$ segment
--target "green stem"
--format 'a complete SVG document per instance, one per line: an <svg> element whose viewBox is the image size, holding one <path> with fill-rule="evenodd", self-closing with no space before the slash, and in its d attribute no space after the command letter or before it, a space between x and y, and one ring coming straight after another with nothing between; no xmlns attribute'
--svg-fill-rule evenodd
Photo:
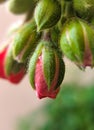
<svg viewBox="0 0 94 130"><path fill-rule="evenodd" d="M73 6L73 1L61 1L62 9L61 23L63 25L67 19L71 18L75 16L76 16L75 13Z"/></svg>
<svg viewBox="0 0 94 130"><path fill-rule="evenodd" d="M43 34L42 39L46 41L51 41L51 35L49 30L47 30L43 32Z"/></svg>
<svg viewBox="0 0 94 130"><path fill-rule="evenodd" d="M63 15L67 18L69 18L75 16L75 13L73 7L73 2L72 1L70 2L71 1L68 1L64 2L64 4L62 10L62 15Z"/></svg>

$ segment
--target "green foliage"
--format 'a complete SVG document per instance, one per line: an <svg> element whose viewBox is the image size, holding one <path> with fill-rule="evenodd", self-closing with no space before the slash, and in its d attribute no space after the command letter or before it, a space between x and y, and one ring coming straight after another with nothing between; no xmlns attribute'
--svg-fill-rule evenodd
<svg viewBox="0 0 94 130"><path fill-rule="evenodd" d="M39 109L29 116L25 117L25 121L22 121L22 119L19 123L19 126L17 130L23 130L24 123L25 125L24 130L61 130L94 130L94 89L93 85L85 87L79 86L75 85L64 85L62 89L57 97L57 99L52 102L52 101L47 103L40 109Z"/></svg>

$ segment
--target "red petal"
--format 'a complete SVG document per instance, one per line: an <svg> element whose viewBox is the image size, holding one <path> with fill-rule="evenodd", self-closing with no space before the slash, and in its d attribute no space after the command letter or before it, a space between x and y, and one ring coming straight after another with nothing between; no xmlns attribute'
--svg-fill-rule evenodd
<svg viewBox="0 0 94 130"><path fill-rule="evenodd" d="M51 90L53 89L48 90L48 87L46 83L43 75L42 66L42 56L40 56L38 60L36 65L35 76L35 83L36 91L37 95L40 99L45 97L56 98L57 94L58 93L60 88L59 88L55 90Z"/></svg>
<svg viewBox="0 0 94 130"><path fill-rule="evenodd" d="M6 78L4 71L4 60L7 49L8 48L4 48L4 49L0 51L0 78Z"/></svg>
<svg viewBox="0 0 94 130"><path fill-rule="evenodd" d="M15 74L13 74L9 77L7 79L11 82L16 84L20 82L22 80L25 75L25 70L23 68L19 73Z"/></svg>

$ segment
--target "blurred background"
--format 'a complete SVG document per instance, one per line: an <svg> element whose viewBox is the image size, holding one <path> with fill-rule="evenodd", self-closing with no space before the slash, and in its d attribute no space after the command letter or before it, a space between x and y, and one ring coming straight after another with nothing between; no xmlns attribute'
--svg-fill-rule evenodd
<svg viewBox="0 0 94 130"><path fill-rule="evenodd" d="M66 64L66 72L64 81L61 86L62 89L58 95L56 100L46 99L39 100L36 96L35 92L31 87L27 76L23 79L21 83L17 85L12 84L7 81L0 79L0 130L70 130L94 130L94 69L87 68L86 71L82 71L78 69L75 65L66 59L64 59ZM6 39L7 31L12 24L19 21L24 19L24 16L16 16L7 11L6 5L0 5L0 44L2 44L2 41Z"/></svg>

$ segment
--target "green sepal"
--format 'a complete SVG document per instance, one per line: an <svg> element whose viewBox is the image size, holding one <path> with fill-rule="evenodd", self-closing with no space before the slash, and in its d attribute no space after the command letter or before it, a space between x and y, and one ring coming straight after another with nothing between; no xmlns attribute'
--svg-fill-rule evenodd
<svg viewBox="0 0 94 130"><path fill-rule="evenodd" d="M27 47L23 48L22 52L24 53L22 54L21 55L20 62L22 62L26 61L26 60L30 54L30 52L31 54L33 50L34 52L34 49L37 43L36 41L37 37L38 36L36 32L33 32L29 39L28 40L26 44L26 46ZM18 58L20 55L19 53L19 55Z"/></svg>
<svg viewBox="0 0 94 130"><path fill-rule="evenodd" d="M7 52L7 55L5 59L4 66L5 66L4 69L6 75L9 76L11 73L12 68L13 70L12 66L14 61L13 60L12 54L10 50Z"/></svg>
<svg viewBox="0 0 94 130"><path fill-rule="evenodd" d="M17 57L19 62L23 63L24 62L25 62L34 51L37 45L39 38L40 40L41 34L39 34L35 31L34 31L29 38L27 42L25 47L22 49L21 53L19 53L19 55Z"/></svg>
<svg viewBox="0 0 94 130"><path fill-rule="evenodd" d="M30 82L32 87L35 89L35 82L34 77L35 79L34 75L35 77L35 71L37 60L40 54L41 54L42 46L43 48L43 44L44 43L40 42L34 52L30 59L29 63L28 72Z"/></svg>
<svg viewBox="0 0 94 130"><path fill-rule="evenodd" d="M57 23L60 18L61 14L61 8L60 4L57 0L53 1L55 0L43 0L39 1L39 2L35 9L34 17L37 25L37 29L38 31L43 30L49 28L53 26Z"/></svg>
<svg viewBox="0 0 94 130"><path fill-rule="evenodd" d="M62 58L61 57L60 55L59 60L59 73L58 80L56 81L58 81L55 88L56 90L59 86L60 87L61 84L64 78L65 72L65 64Z"/></svg>
<svg viewBox="0 0 94 130"><path fill-rule="evenodd" d="M9 46L8 51L5 58L4 63L4 69L6 76L10 76L11 74L15 74L19 72L22 68L25 68L25 64L21 63L19 63L13 59L12 52L11 46L10 48Z"/></svg>
<svg viewBox="0 0 94 130"><path fill-rule="evenodd" d="M24 48L27 47L31 47L29 45L33 46L31 45L35 42L36 38L37 35L35 29L36 31L36 26L34 21L31 21L22 26L20 30L16 33L14 38L13 41L13 56L15 60L17 56L19 56L22 52L23 54L23 49L25 52ZM28 50L27 54L29 52ZM23 59L22 60L23 62Z"/></svg>
<svg viewBox="0 0 94 130"><path fill-rule="evenodd" d="M80 23L79 24L79 19L75 18L74 19L70 19L64 24L63 29L61 33L60 44L60 46L64 54L70 59L75 62L77 62L82 63L84 50L84 36L82 27Z"/></svg>
<svg viewBox="0 0 94 130"><path fill-rule="evenodd" d="M47 47L45 46L42 52L43 58L43 71L44 77L48 87L48 89L50 89L52 81L53 81L55 73L55 63L56 65L55 60L55 54L54 49L53 49L49 47Z"/></svg>

